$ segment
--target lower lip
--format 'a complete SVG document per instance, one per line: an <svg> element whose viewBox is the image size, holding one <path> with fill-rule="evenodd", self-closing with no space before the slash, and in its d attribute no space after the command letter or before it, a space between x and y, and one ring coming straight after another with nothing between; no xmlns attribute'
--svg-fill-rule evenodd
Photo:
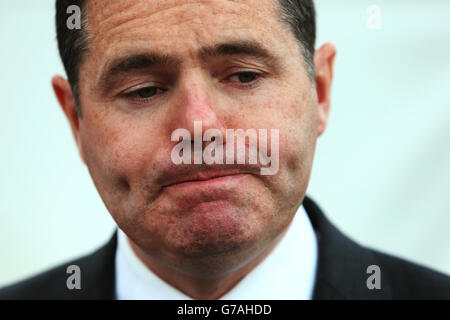
<svg viewBox="0 0 450 320"><path fill-rule="evenodd" d="M233 175L230 175L217 177L212 179L202 180L188 181L167 186L164 188L180 188L199 187L206 188L216 186L223 184L228 184L230 183L239 181L250 175L251 174L237 174Z"/></svg>

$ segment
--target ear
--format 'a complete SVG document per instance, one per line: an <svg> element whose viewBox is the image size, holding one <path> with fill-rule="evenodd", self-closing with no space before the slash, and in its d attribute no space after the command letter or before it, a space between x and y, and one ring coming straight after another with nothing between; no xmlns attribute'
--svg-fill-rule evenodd
<svg viewBox="0 0 450 320"><path fill-rule="evenodd" d="M74 101L71 87L68 81L63 78L59 76L54 76L52 79L52 86L56 96L63 111L69 121L73 135L75 139L79 153L84 163L85 162L84 155L82 150L80 141L79 122L79 118L77 114L76 106Z"/></svg>
<svg viewBox="0 0 450 320"><path fill-rule="evenodd" d="M318 102L318 136L322 135L325 130L329 113L331 93L331 87L333 75L333 69L334 59L336 55L336 49L334 45L330 43L326 43L319 49L315 51L314 57L314 61L316 77L316 87Z"/></svg>

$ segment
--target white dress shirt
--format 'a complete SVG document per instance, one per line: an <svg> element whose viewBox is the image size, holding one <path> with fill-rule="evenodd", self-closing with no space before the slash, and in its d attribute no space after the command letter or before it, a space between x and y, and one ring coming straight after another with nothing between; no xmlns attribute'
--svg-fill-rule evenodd
<svg viewBox="0 0 450 320"><path fill-rule="evenodd" d="M220 299L253 300L283 299L296 300L308 300L312 298L315 280L318 252L317 240L312 226L303 206L300 206L289 228L283 237L270 254L251 271ZM116 267L116 297L120 300L166 300L193 299L164 281L151 271L136 255L132 249L125 234L119 228L118 233L118 244L115 257Z"/></svg>

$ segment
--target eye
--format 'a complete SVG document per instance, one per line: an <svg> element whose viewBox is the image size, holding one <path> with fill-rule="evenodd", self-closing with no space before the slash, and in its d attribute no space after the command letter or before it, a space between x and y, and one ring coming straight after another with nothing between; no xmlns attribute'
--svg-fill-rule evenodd
<svg viewBox="0 0 450 320"><path fill-rule="evenodd" d="M240 82L244 83L248 83L256 79L259 76L255 73L251 72L244 72L237 74L237 76Z"/></svg>
<svg viewBox="0 0 450 320"><path fill-rule="evenodd" d="M147 88L143 88L136 91L135 94L141 98L149 98L155 95L156 94L158 89L155 87L145 87Z"/></svg>
<svg viewBox="0 0 450 320"><path fill-rule="evenodd" d="M250 87L258 82L262 76L262 75L256 72L248 71L244 71L242 72L238 72L233 74L227 78L227 81L237 84L238 86L245 87Z"/></svg>
<svg viewBox="0 0 450 320"><path fill-rule="evenodd" d="M161 88L155 86L151 86L147 84L148 85L136 86L126 91L122 94L125 99L139 103L143 103L148 102L153 99L156 98L157 95L165 90Z"/></svg>
<svg viewBox="0 0 450 320"><path fill-rule="evenodd" d="M157 94L159 88L155 87L149 87L151 86L147 87L141 88L124 94L129 97L134 97L143 99L147 99L152 97Z"/></svg>

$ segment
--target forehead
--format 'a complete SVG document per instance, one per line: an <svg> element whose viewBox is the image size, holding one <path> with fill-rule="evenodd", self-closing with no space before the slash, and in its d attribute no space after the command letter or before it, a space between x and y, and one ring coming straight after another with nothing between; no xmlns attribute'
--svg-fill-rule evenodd
<svg viewBox="0 0 450 320"><path fill-rule="evenodd" d="M293 37L284 24L279 21L277 10L273 0L220 0L206 1L184 0L109 0L107 1L88 1L88 8L89 42L91 51L99 53L105 59L119 54L138 49L152 48L171 53L194 55L197 48L226 40L245 38L261 42L273 50Z"/></svg>

